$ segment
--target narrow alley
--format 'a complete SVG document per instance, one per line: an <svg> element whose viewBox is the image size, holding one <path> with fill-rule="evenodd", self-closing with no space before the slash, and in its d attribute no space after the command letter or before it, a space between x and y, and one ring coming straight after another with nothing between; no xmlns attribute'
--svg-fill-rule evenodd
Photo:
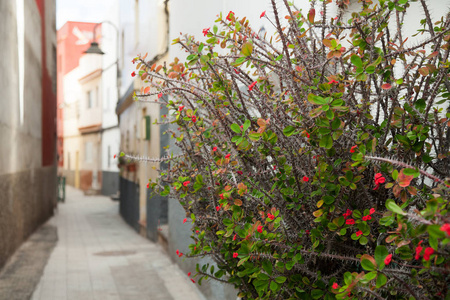
<svg viewBox="0 0 450 300"><path fill-rule="evenodd" d="M160 246L140 236L122 220L118 213L118 202L114 202L104 196L86 196L80 191L67 185L66 203L59 204L57 213L48 223L57 228L58 241L51 254L42 276L32 296L32 300L97 299L117 299L130 300L135 299L168 300L175 299L191 300L203 299L197 289L186 275L173 263Z"/></svg>

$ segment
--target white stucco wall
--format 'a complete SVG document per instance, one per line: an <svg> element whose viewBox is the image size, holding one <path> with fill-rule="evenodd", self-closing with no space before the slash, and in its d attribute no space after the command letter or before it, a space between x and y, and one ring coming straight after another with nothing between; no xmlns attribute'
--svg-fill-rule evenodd
<svg viewBox="0 0 450 300"><path fill-rule="evenodd" d="M18 21L15 1L0 1L0 13L1 17L0 36L2 58L0 62L0 175L42 167L42 148L41 144L42 134L42 92L41 77L42 73L41 22L39 11L34 1L25 1L22 18ZM19 37L17 28L18 22L22 22L23 27L20 33L23 39L19 47L18 41ZM23 81L23 106L19 97L20 81ZM20 59L24 67L23 72L19 72L19 63ZM22 121L20 107L23 107Z"/></svg>

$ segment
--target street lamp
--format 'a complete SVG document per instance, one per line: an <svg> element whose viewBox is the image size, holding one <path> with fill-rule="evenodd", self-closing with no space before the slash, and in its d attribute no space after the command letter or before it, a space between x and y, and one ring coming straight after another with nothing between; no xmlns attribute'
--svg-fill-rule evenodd
<svg viewBox="0 0 450 300"><path fill-rule="evenodd" d="M104 55L105 53L101 50L97 41L96 40L96 30L99 25L106 23L110 25L115 29L116 33L116 46L117 44L116 53L116 61L111 65L103 69L102 72L108 69L114 65L115 64L116 65L117 77L116 79L117 83L117 102L119 102L120 98L120 81L119 58L119 30L115 24L109 21L105 20L96 24L93 29L93 40L90 45L90 47L83 53L89 54L93 54Z"/></svg>

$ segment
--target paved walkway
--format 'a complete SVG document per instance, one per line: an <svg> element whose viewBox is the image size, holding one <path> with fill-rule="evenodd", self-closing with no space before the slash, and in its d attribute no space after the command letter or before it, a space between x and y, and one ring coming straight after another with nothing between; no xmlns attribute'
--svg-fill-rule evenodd
<svg viewBox="0 0 450 300"><path fill-rule="evenodd" d="M60 205L54 218L49 221L58 228L58 242L51 255L42 277L33 295L31 300L89 300L93 299L110 300L146 300L200 300L204 299L190 280L176 265L172 263L161 247L142 237L124 222L118 214L118 203L102 196L84 196L80 191L67 186L66 202Z"/></svg>

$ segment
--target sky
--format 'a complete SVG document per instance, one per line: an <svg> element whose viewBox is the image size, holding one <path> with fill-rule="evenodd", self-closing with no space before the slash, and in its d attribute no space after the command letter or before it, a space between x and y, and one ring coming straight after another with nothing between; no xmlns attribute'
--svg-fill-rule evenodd
<svg viewBox="0 0 450 300"><path fill-rule="evenodd" d="M111 2L111 0L75 0L77 1L69 0L57 0L56 3L57 15L57 19L56 21L58 29L68 21L95 22L95 23L100 22L105 20L108 10L109 5Z"/></svg>

